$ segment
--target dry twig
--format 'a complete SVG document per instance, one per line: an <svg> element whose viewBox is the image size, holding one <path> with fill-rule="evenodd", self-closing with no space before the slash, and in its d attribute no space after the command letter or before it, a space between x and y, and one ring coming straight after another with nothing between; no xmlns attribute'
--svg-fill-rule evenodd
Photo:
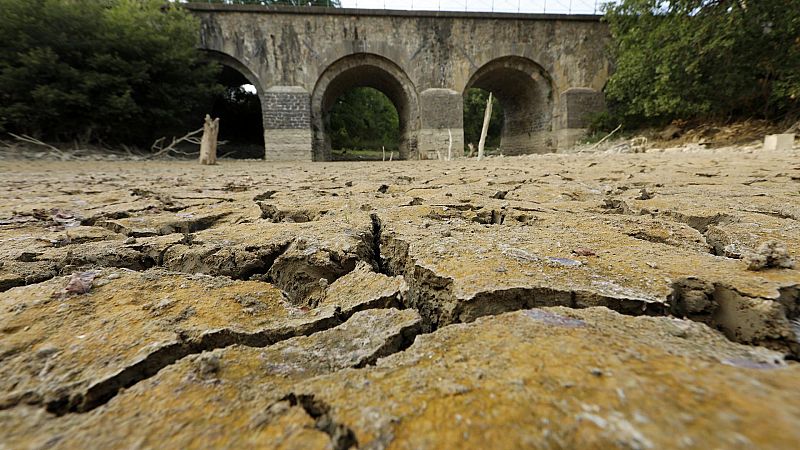
<svg viewBox="0 0 800 450"><path fill-rule="evenodd" d="M13 137L20 141L28 143L45 147L50 149L61 155L64 153L59 149L49 144L43 142L30 136L26 135L18 135L9 132L8 134Z"/></svg>
<svg viewBox="0 0 800 450"><path fill-rule="evenodd" d="M592 147L590 148L593 150L597 148L597 147L608 139L618 131L622 128L622 124L621 124L610 133L599 141Z"/></svg>
<svg viewBox="0 0 800 450"><path fill-rule="evenodd" d="M165 147L163 145L166 139L165 137L160 138L155 141L151 147L151 151L156 152L148 156L151 157L157 157L169 152L182 153L175 150L176 145L182 142L188 142L197 145L201 144L200 143L199 139L194 137L196 135L204 131L204 127L191 132L179 138L173 138L171 143Z"/></svg>

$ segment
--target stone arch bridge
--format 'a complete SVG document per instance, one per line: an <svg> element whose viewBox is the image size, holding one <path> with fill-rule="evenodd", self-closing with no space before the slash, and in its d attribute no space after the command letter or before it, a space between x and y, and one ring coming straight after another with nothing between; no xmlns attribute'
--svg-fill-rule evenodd
<svg viewBox="0 0 800 450"><path fill-rule="evenodd" d="M352 88L368 86L378 89L392 101L399 113L401 134L401 158L430 158L453 142L453 149L463 149L463 94L472 86L492 92L502 105L505 113L501 147L505 155L549 152L572 144L586 130L588 114L605 109L601 90L609 76L610 64L604 52L610 33L598 16L435 12L271 7L193 3L187 6L201 21L201 48L218 61L241 72L256 87L262 104L266 160L330 160L330 139L325 128L329 113L336 99Z"/></svg>

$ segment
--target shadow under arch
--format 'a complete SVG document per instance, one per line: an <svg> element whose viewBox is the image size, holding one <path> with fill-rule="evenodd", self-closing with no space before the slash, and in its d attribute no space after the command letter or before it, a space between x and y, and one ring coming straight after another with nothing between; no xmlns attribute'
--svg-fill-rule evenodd
<svg viewBox="0 0 800 450"><path fill-rule="evenodd" d="M467 89L478 88L490 92L499 100L504 112L504 120L500 146L504 155L516 155L534 152L539 153L554 151L555 145L553 135L554 101L553 82L548 73L538 64L530 59L518 56L504 56L489 61L472 74L462 94L466 95Z"/></svg>
<svg viewBox="0 0 800 450"><path fill-rule="evenodd" d="M263 158L265 154L264 111L264 93L259 78L245 65L234 57L225 53L213 50L201 49L203 57L224 66L218 76L217 82L229 89L224 96L218 96L211 107L211 115L220 118L220 131L219 140L228 142L226 146L222 151L231 154L235 157L256 158ZM235 89L246 84L254 85L256 91L256 96Z"/></svg>
<svg viewBox="0 0 800 450"><path fill-rule="evenodd" d="M369 53L356 53L341 58L330 65L322 72L315 85L311 99L311 119L313 134L313 153L315 161L326 161L331 159L331 140L329 134L330 111L338 98L349 90L360 87L371 87L385 94L396 108L399 120L400 136L399 150L401 159L407 159L417 152L417 135L420 127L419 114L419 103L416 90L410 79L398 65L381 56Z"/></svg>

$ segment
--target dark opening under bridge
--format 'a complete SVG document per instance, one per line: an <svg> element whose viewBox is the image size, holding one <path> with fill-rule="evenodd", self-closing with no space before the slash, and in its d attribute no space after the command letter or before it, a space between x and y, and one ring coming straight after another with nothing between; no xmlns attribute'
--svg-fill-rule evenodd
<svg viewBox="0 0 800 450"><path fill-rule="evenodd" d="M331 148L326 126L333 103L341 95L356 87L372 87L382 92L394 103L399 115L401 137L400 158L429 158L446 148L452 138L453 149L463 150L463 93L471 87L491 91L503 107L505 117L500 147L506 155L550 152L573 144L586 131L588 114L605 109L601 91L611 71L605 50L609 37L607 26L596 15L566 15L469 13L275 7L193 3L186 6L201 20L201 48L221 63L240 71L257 89L262 108L266 160L330 160Z"/></svg>

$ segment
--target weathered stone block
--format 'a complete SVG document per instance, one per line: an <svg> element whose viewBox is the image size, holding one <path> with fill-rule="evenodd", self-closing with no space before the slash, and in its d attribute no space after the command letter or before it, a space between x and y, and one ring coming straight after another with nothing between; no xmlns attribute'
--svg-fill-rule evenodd
<svg viewBox="0 0 800 450"><path fill-rule="evenodd" d="M310 127L310 96L302 87L292 86L277 86L269 89L262 94L263 104L264 129L306 129Z"/></svg>
<svg viewBox="0 0 800 450"><path fill-rule="evenodd" d="M271 161L312 161L312 134L310 129L268 129L264 131L265 153L265 159Z"/></svg>
<svg viewBox="0 0 800 450"><path fill-rule="evenodd" d="M264 123L265 160L275 161L300 160L305 161L312 160L310 97L308 93L304 88L296 86L275 86L265 91L262 95L262 104Z"/></svg>
<svg viewBox="0 0 800 450"><path fill-rule="evenodd" d="M420 116L423 128L444 129L450 128L454 129L463 127L463 98L461 94L453 90L449 89L432 88L424 90L420 95L420 107L421 111Z"/></svg>
<svg viewBox="0 0 800 450"><path fill-rule="evenodd" d="M581 139L585 136L590 124L592 115L606 111L606 106L603 93L589 88L570 88L562 93L560 97L561 112L559 120L559 128L556 133L558 151L564 151L575 145Z"/></svg>
<svg viewBox="0 0 800 450"><path fill-rule="evenodd" d="M772 135L766 135L764 142L764 150L771 150L782 151L791 150L794 144L795 136L794 134L776 134Z"/></svg>
<svg viewBox="0 0 800 450"><path fill-rule="evenodd" d="M460 93L450 89L432 88L424 91L420 94L420 120L423 128L419 131L418 146L421 159L438 159L437 152L446 158L451 139L453 158L463 156L464 141L463 136L463 98Z"/></svg>
<svg viewBox="0 0 800 450"><path fill-rule="evenodd" d="M557 148L559 152L566 151L571 148L587 135L587 129L561 129L556 131Z"/></svg>
<svg viewBox="0 0 800 450"><path fill-rule="evenodd" d="M591 115L605 111L606 107L603 93L589 88L570 88L561 94L562 115L561 116L561 128L576 129L584 129L589 127Z"/></svg>
<svg viewBox="0 0 800 450"><path fill-rule="evenodd" d="M418 132L418 143L421 159L439 159L439 154L443 158L447 157L450 141L452 138L452 158L459 158L464 156L464 149L463 128L454 128L451 129L434 129L423 129ZM412 158L416 158L416 155L411 155Z"/></svg>

